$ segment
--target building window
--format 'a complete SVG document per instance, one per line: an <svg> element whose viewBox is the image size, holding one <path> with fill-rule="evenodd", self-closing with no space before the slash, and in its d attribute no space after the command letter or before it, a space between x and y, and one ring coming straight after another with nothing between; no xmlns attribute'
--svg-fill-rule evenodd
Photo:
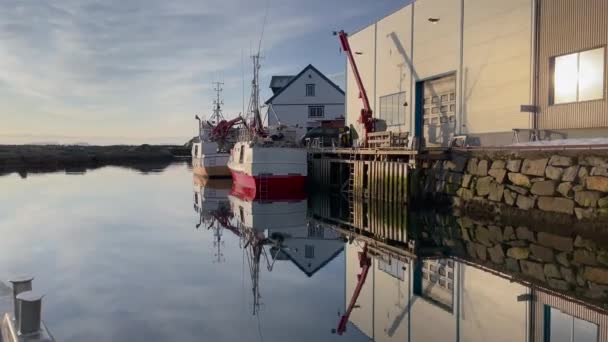
<svg viewBox="0 0 608 342"><path fill-rule="evenodd" d="M548 324L545 325L545 342L594 342L598 341L598 325L572 316L562 312L555 308L549 306L545 306L545 320Z"/></svg>
<svg viewBox="0 0 608 342"><path fill-rule="evenodd" d="M604 47L556 57L553 58L551 63L553 71L552 104L558 104L602 99L604 95L605 56Z"/></svg>
<svg viewBox="0 0 608 342"><path fill-rule="evenodd" d="M306 96L309 97L314 97L315 95L315 84L306 84Z"/></svg>
<svg viewBox="0 0 608 342"><path fill-rule="evenodd" d="M406 109L406 105L405 92L398 93L380 97L380 109L378 117L381 120L385 121L387 126L392 126L401 125L405 124ZM427 102L428 98L424 101ZM433 102L435 101L433 98Z"/></svg>
<svg viewBox="0 0 608 342"><path fill-rule="evenodd" d="M305 245L305 258L310 259L314 258L314 246L310 245Z"/></svg>
<svg viewBox="0 0 608 342"><path fill-rule="evenodd" d="M308 117L311 118L323 118L324 116L324 106L309 106L308 109Z"/></svg>
<svg viewBox="0 0 608 342"><path fill-rule="evenodd" d="M439 259L435 260L425 260L417 262L414 269L413 293L450 312L453 312L454 304L454 276L455 270L454 265L454 261L450 259Z"/></svg>

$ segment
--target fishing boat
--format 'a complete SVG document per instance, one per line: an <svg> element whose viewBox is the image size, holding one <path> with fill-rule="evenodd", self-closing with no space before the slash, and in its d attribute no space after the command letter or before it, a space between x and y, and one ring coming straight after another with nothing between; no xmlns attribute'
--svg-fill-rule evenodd
<svg viewBox="0 0 608 342"><path fill-rule="evenodd" d="M258 76L259 68L259 53L253 56L254 74L252 84L252 91L248 113L248 122L240 132L239 138L232 149L228 163L233 180L233 191L250 200L266 200L270 201L289 200L300 200L306 198L305 187L307 172L307 151L298 145L297 136L297 129L282 125L270 127L264 127L260 113Z"/></svg>
<svg viewBox="0 0 608 342"><path fill-rule="evenodd" d="M224 119L221 106L224 104L220 97L222 82L215 82L216 99L214 101L213 113L208 120L203 120L197 116L195 116L199 123L199 134L191 149L193 169L194 174L200 176L214 178L230 177L231 173L227 166L230 154L230 151L236 140L237 134L235 126L242 121L240 116L235 119L228 121Z"/></svg>

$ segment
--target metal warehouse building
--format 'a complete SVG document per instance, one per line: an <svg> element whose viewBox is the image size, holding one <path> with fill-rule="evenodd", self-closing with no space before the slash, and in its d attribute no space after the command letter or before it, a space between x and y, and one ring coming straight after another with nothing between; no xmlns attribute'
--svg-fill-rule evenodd
<svg viewBox="0 0 608 342"><path fill-rule="evenodd" d="M372 106L379 130L410 132L427 146L447 146L454 136L466 136L471 145L501 145L513 143L516 130L519 140L527 140L534 133L545 139L608 136L608 104L606 100L606 46L608 42L608 0L417 0L350 36L350 43ZM347 123L362 131L358 120L361 102L350 65L347 65Z"/></svg>

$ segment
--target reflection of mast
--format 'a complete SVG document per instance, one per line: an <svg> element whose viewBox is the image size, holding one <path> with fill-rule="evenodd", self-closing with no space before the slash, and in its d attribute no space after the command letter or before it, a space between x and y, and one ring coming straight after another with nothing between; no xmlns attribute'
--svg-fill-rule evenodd
<svg viewBox="0 0 608 342"><path fill-rule="evenodd" d="M222 237L223 227L218 224L216 224L213 228L214 232L214 236L215 238L213 244L217 249L216 253L215 254L216 259L215 262L220 263L221 263L226 259L223 259L223 254L220 248L224 245L224 241L222 241Z"/></svg>
<svg viewBox="0 0 608 342"><path fill-rule="evenodd" d="M246 253L250 273L253 298L253 315L257 314L261 305L261 298L259 282L260 272L260 263L263 257L266 262L267 268L271 272L274 262L271 263L266 252L264 245L271 243L271 240L258 233L253 229L249 229L241 226L240 233L245 242L243 247Z"/></svg>
<svg viewBox="0 0 608 342"><path fill-rule="evenodd" d="M354 309L359 296L363 286L366 280L371 263L371 259L368 255L368 246L366 242L362 251L358 253L360 268L361 266L361 273L357 275L357 284L352 296L348 307L345 313L341 318L338 325L337 332L341 336L346 330L346 326L353 309Z"/></svg>

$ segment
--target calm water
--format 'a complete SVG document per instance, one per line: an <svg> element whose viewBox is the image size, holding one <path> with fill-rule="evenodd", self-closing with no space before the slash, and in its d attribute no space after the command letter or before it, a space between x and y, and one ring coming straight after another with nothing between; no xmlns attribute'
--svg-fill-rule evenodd
<svg viewBox="0 0 608 342"><path fill-rule="evenodd" d="M35 275L34 287L46 294L43 307L45 322L58 341L368 341L374 339L380 341L530 341L538 329L530 302L516 298L531 293L530 287L475 266L448 258L431 257L417 266L398 243L370 246L368 255L371 265L343 335L335 331L356 290L360 268L359 257L368 240L332 228L350 219L337 197L315 197L303 202L271 203L250 203L228 196L229 184L193 182L192 172L182 163L146 175L131 169L104 168L81 175L68 175L60 173L33 175L23 179L16 175L0 177L0 279L7 280L18 273ZM597 321L581 320L560 310L548 308L552 323L545 332L555 341L597 341L604 327ZM420 235L422 240L432 240L433 234L418 232L401 216L388 213L390 225L398 227L391 240L407 242L407 235Z"/></svg>

